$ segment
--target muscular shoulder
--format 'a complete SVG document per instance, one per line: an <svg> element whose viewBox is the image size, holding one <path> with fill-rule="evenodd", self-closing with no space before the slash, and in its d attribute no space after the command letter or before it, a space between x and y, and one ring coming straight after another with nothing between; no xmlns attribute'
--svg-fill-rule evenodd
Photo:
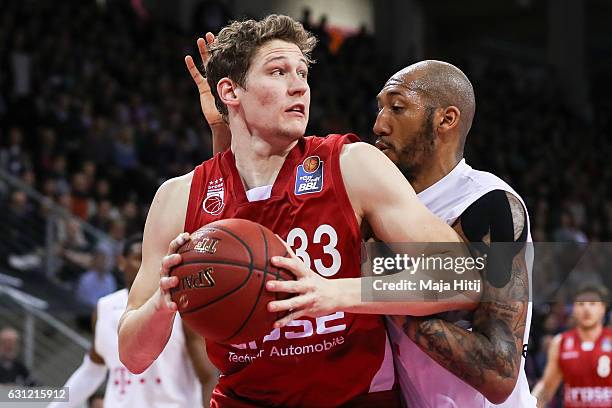
<svg viewBox="0 0 612 408"><path fill-rule="evenodd" d="M168 243L182 231L186 214L193 172L191 172L185 175L167 180L158 189L151 205L145 226L143 245L143 254L148 252L153 242L153 248L160 253L164 252L167 248Z"/></svg>
<svg viewBox="0 0 612 408"><path fill-rule="evenodd" d="M169 179L164 182L159 188L156 195L156 198L160 197L171 199L179 199L184 198L184 194L188 195L193 177L194 171L187 173L187 174Z"/></svg>
<svg viewBox="0 0 612 408"><path fill-rule="evenodd" d="M345 183L358 180L362 180L356 184L364 187L368 187L363 181L370 180L376 181L378 177L389 172L396 174L400 172L387 157L377 148L369 144L362 142L344 144L340 153L340 166ZM382 185L384 180L378 179L377 181Z"/></svg>
<svg viewBox="0 0 612 408"><path fill-rule="evenodd" d="M373 146L362 142L354 142L341 147L339 162L343 181L353 207L356 213L362 215L368 211L368 207L380 199L390 198L389 194L393 193L389 187L393 180L403 178L395 166L383 153ZM404 180L408 190L412 187Z"/></svg>

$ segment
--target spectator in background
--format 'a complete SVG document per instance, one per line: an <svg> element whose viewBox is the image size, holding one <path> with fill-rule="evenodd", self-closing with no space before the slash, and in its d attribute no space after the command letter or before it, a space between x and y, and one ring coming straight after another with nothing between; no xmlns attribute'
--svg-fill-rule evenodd
<svg viewBox="0 0 612 408"><path fill-rule="evenodd" d="M573 214L569 211L565 211L561 213L560 226L555 232L554 235L554 240L558 242L573 242L581 244L589 242L587 237L586 237L585 233L580 230L576 225Z"/></svg>
<svg viewBox="0 0 612 408"><path fill-rule="evenodd" d="M8 146L0 150L0 168L9 172L13 176L17 177L30 166L29 159L23 147L23 134L21 129L17 127L13 127L9 130L8 141Z"/></svg>
<svg viewBox="0 0 612 408"><path fill-rule="evenodd" d="M105 231L109 236L110 239L99 242L96 247L96 251L105 254L106 258L106 262L104 268L106 272L110 273L114 270L117 259L121 252L126 235L126 226L124 220L120 218L112 220L109 230Z"/></svg>
<svg viewBox="0 0 612 408"><path fill-rule="evenodd" d="M71 213L83 220L87 220L92 210L93 203L91 195L91 185L87 176L82 172L78 172L74 174L73 173L71 191Z"/></svg>
<svg viewBox="0 0 612 408"><path fill-rule="evenodd" d="M59 244L58 252L62 257L64 263L59 274L60 279L66 281L71 281L75 279L92 263L91 244L87 239L83 231L80 223L75 219L71 219L61 216L57 218L56 227L57 237Z"/></svg>
<svg viewBox="0 0 612 408"><path fill-rule="evenodd" d="M101 251L96 251L92 259L90 268L79 278L76 291L77 297L80 301L91 308L86 312L90 314L97 304L98 299L113 292L117 289L116 281L107 269L107 255Z"/></svg>
<svg viewBox="0 0 612 408"><path fill-rule="evenodd" d="M20 337L18 331L11 327L5 327L0 332L0 384L13 384L29 386L36 385L31 377L29 371L25 366L18 358Z"/></svg>

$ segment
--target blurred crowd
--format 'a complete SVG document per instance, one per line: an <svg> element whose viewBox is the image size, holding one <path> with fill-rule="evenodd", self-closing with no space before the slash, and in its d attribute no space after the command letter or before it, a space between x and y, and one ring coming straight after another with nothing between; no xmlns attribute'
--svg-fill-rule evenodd
<svg viewBox="0 0 612 408"><path fill-rule="evenodd" d="M187 172L211 155L210 132L201 115L196 89L182 62L187 53L197 58L195 39L214 27L197 27L189 34L167 24L158 24L131 9L128 2L107 2L105 8L92 1L47 2L10 0L3 2L0 24L0 168L45 197L39 206L25 190L0 184L0 224L9 228L0 243L0 266L21 270L41 268L46 259L42 249L53 242L52 278L61 285L74 288L80 300L93 307L97 298L119 287L114 263L124 237L141 231L155 189L168 178ZM456 62L474 83L478 109L466 151L468 162L477 168L494 172L506 180L527 200L534 240L583 243L609 240L612 236L612 167L607 163L612 152L612 140L605 135L610 120L599 105L588 122L567 109L548 69L480 55ZM310 78L312 97L309 135L353 131L370 141L376 110L375 96L390 74L402 67L390 67L376 49L374 37L363 28L340 41L328 32L325 18L313 23L306 11L302 22L320 37ZM535 310L533 350L526 366L532 378L540 376L551 335L568 326L568 309L562 302ZM83 221L106 234L111 239L99 238ZM48 222L49 214L59 214Z"/></svg>

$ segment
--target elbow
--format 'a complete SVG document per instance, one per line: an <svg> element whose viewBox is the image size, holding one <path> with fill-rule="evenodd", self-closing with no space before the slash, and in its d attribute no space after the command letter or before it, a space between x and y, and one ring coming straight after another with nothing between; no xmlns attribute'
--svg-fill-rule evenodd
<svg viewBox="0 0 612 408"><path fill-rule="evenodd" d="M501 404L506 401L511 394L512 393L512 389L505 389L503 390L497 389L493 390L489 392L484 394L485 396L491 403L496 405Z"/></svg>
<svg viewBox="0 0 612 408"><path fill-rule="evenodd" d="M151 362L147 363L140 362L133 358L133 355L125 350L123 350L120 344L119 349L119 358L121 362L131 373L135 375L142 374L151 364Z"/></svg>
<svg viewBox="0 0 612 408"><path fill-rule="evenodd" d="M122 326L120 322L118 337L118 343L119 361L133 374L142 374L152 363L152 361L140 361L138 358L138 350L133 347L134 344L129 341L126 334L121 330Z"/></svg>
<svg viewBox="0 0 612 408"><path fill-rule="evenodd" d="M516 382L516 379L504 381L500 383L495 384L483 393L487 400L496 405L501 404L507 400L512 393L515 387Z"/></svg>

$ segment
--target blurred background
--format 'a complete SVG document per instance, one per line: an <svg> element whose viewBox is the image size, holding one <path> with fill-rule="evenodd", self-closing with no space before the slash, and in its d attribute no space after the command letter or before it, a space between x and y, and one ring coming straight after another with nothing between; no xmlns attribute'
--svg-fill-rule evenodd
<svg viewBox="0 0 612 408"><path fill-rule="evenodd" d="M208 31L216 32L231 19L261 17L272 12L288 14L299 20L319 38L310 77L312 96L309 134L354 132L370 142L376 110L375 97L390 74L421 59L441 59L455 64L467 74L476 89L477 113L467 142L466 159L475 168L493 172L509 182L527 202L534 239L583 245L612 239L612 139L609 133L611 112L612 33L609 21L612 3L604 0L421 1L417 0L253 0L249 1L155 0L1 0L0 19L0 326L14 328L8 336L0 335L0 359L17 359L26 371L23 383L60 386L79 364L91 341L89 317L97 299L123 286L115 263L125 237L142 230L149 204L158 186L167 179L185 173L211 156L210 131L201 114L197 91L183 63L187 53L197 58L196 39ZM541 376L551 336L571 326L568 291L552 287L548 301L536 302L526 369L532 383ZM608 283L605 268L588 279Z"/></svg>

